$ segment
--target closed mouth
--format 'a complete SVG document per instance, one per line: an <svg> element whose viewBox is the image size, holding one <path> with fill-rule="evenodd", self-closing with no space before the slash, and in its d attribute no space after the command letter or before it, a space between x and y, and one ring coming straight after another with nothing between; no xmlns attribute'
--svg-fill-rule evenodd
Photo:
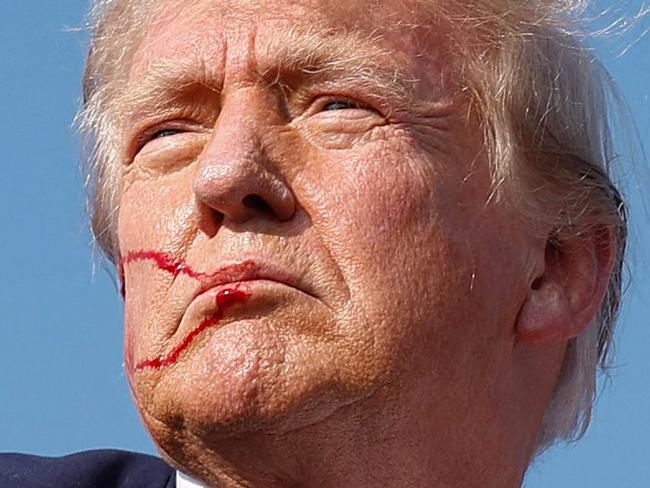
<svg viewBox="0 0 650 488"><path fill-rule="evenodd" d="M316 297L315 293L307 286L299 280L297 276L278 267L265 263L259 263L251 259L223 266L211 273L202 275L199 279L201 286L197 294L201 294L210 289L226 285L230 285L234 286L239 283L261 280L275 282L294 288L313 297Z"/></svg>

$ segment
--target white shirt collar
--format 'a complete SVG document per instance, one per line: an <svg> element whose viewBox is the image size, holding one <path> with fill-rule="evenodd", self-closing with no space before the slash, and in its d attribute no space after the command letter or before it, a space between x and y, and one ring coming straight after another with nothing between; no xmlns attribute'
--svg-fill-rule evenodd
<svg viewBox="0 0 650 488"><path fill-rule="evenodd" d="M184 474L178 471L176 473L176 488L205 488L203 485Z"/></svg>

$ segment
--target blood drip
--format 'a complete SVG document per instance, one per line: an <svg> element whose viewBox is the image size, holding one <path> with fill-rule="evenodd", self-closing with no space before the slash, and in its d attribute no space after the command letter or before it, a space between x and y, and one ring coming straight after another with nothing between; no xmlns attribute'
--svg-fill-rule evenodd
<svg viewBox="0 0 650 488"><path fill-rule="evenodd" d="M249 298L250 294L241 290L234 288L230 288L219 291L216 297L216 302L218 309L216 313L202 321L200 325L189 333L169 354L153 359L144 360L136 364L135 370L147 368L157 369L171 365L177 362L182 352L189 347L192 342L204 331L209 328L218 324L222 318L225 311L229 308L238 303L243 303Z"/></svg>

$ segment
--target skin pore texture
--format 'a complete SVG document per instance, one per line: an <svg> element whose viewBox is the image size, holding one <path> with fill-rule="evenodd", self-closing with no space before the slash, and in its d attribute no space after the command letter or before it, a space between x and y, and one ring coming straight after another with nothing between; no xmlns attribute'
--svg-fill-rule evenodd
<svg viewBox="0 0 650 488"><path fill-rule="evenodd" d="M490 177L479 126L471 116L454 70L444 24L429 30L415 6L328 1L204 1L172 3L153 21L135 54L123 100L122 149L124 160L118 230L125 290L126 358L128 376L141 416L164 456L172 465L213 487L518 487L536 444L543 416L556 384L566 344L595 314L612 262L607 246L594 246L588 238L555 251L505 205L490 201ZM586 247L585 259L564 251ZM235 292L242 300L219 301Z"/></svg>

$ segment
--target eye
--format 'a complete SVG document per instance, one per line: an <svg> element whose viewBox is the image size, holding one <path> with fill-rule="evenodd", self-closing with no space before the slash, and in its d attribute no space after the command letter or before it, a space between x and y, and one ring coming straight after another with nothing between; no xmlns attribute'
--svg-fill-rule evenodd
<svg viewBox="0 0 650 488"><path fill-rule="evenodd" d="M152 140L160 138L172 136L178 134L182 132L182 130L178 129L164 129L156 131L149 135L148 140Z"/></svg>
<svg viewBox="0 0 650 488"><path fill-rule="evenodd" d="M147 131L140 136L137 140L137 144L136 153L137 153L142 149L149 143L155 140L173 136L181 133L186 132L182 129L178 128L169 128L153 128Z"/></svg>
<svg viewBox="0 0 650 488"><path fill-rule="evenodd" d="M329 111L351 109L358 109L363 107L357 102L349 100L339 100L333 101L328 103L323 106L323 111Z"/></svg>

